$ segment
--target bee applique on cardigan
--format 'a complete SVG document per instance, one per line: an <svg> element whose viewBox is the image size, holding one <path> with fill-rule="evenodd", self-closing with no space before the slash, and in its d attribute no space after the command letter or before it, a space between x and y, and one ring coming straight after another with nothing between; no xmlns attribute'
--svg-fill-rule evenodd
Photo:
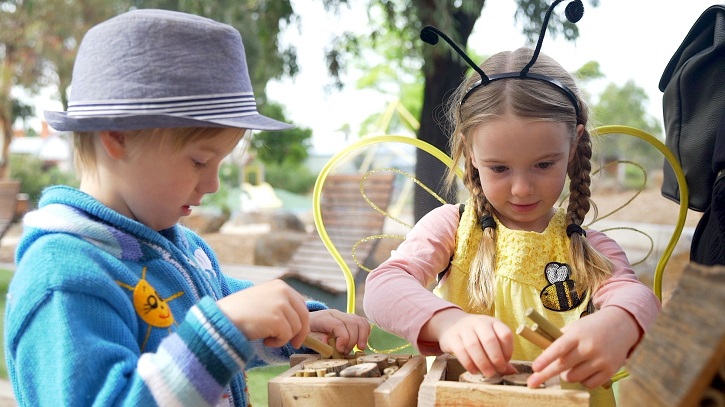
<svg viewBox="0 0 725 407"><path fill-rule="evenodd" d="M549 310L561 312L573 309L580 305L586 296L585 293L579 293L576 289L575 281L571 279L571 270L567 264L555 262L550 262L545 267L544 272L547 280L550 284L544 287L540 293L540 297L543 304Z"/></svg>

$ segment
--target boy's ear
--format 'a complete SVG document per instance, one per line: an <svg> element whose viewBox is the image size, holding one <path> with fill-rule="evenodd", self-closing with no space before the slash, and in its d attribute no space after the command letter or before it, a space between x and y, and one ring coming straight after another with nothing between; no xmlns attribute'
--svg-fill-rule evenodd
<svg viewBox="0 0 725 407"><path fill-rule="evenodd" d="M111 158L116 159L120 159L124 157L125 153L126 141L126 137L122 132L116 131L100 131L99 137L101 144L106 152Z"/></svg>

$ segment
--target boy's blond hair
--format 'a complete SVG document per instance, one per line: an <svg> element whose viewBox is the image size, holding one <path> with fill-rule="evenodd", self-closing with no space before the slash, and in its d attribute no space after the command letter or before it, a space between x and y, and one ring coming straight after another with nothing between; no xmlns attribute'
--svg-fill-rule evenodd
<svg viewBox="0 0 725 407"><path fill-rule="evenodd" d="M235 130L239 132L236 136L236 140L229 140L236 145L249 131L242 129L215 127L190 127L188 128L171 128L164 129L160 128L136 130L122 131L128 136L142 141L135 148L145 148L153 145L160 146L170 142L175 151L181 150L185 146L194 141L204 138L210 138L231 130ZM73 136L74 156L74 162L78 175L85 173L94 173L97 165L97 159L95 151L95 144L98 132L74 132Z"/></svg>

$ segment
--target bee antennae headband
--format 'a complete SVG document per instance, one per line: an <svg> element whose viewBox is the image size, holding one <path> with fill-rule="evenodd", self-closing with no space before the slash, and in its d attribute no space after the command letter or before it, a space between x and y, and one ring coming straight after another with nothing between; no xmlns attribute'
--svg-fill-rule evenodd
<svg viewBox="0 0 725 407"><path fill-rule="evenodd" d="M475 82L472 87L468 89L461 102L461 106L473 91L494 81L503 79L514 78L528 80L537 80L551 85L564 94L570 101L574 107L577 119L578 120L580 113L579 103L575 94L567 87L558 80L550 77L534 73L530 73L529 70L536 61L539 55L552 10L563 0L556 0L549 7L545 15L537 44L531 59L523 69L519 72L511 72L498 74L488 75L476 64L472 61L468 55L445 34L433 26L426 26L421 30L420 37L424 42L434 45L438 43L440 36L482 77L479 81ZM573 0L566 6L565 15L568 21L575 23L579 21L582 17L584 12L584 8L581 0Z"/></svg>

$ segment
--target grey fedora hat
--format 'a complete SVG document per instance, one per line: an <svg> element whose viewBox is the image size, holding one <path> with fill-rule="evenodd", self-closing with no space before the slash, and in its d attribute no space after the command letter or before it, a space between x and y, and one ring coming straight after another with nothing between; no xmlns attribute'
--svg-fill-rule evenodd
<svg viewBox="0 0 725 407"><path fill-rule="evenodd" d="M44 111L48 125L59 131L129 130L153 128L188 127L230 127L260 130L283 130L294 126L258 114L249 74L241 34L231 26L198 16L165 10L142 9L128 12L110 19L90 29L83 38L74 64L69 103L67 112Z"/></svg>

